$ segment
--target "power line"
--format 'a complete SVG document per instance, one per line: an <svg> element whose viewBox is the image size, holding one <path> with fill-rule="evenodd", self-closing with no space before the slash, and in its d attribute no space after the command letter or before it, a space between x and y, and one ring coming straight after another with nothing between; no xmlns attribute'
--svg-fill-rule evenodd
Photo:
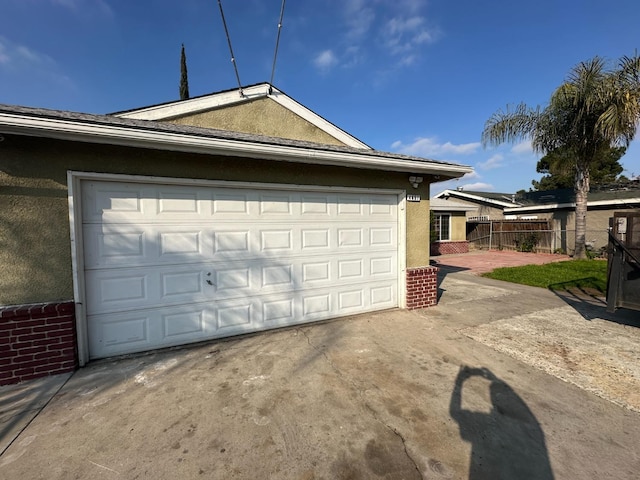
<svg viewBox="0 0 640 480"><path fill-rule="evenodd" d="M285 7L286 0L282 0L279 22L278 23L278 28L276 41L274 54L272 68L271 76L269 84L269 88L271 91L271 86L273 82L275 72L276 62L278 50L283 18Z"/></svg>
<svg viewBox="0 0 640 480"><path fill-rule="evenodd" d="M222 0L218 0L218 3L223 24L228 43L229 48L231 57L231 61L233 65L239 89L240 96L244 96L236 62L232 47L231 41L226 22L221 1Z"/></svg>

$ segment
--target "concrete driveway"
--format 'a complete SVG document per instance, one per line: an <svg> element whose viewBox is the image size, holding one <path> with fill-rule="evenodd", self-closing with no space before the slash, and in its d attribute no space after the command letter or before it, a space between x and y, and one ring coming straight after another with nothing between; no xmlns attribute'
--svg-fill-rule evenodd
<svg viewBox="0 0 640 480"><path fill-rule="evenodd" d="M440 305L420 311L392 310L142 356L93 363L75 373L0 457L0 478L15 479L136 479L210 478L215 479L568 479L638 479L640 468L640 377L638 373L640 342L637 313L621 311L608 321L603 304L579 296L562 298L546 290L504 283L460 273L448 273L442 280Z"/></svg>

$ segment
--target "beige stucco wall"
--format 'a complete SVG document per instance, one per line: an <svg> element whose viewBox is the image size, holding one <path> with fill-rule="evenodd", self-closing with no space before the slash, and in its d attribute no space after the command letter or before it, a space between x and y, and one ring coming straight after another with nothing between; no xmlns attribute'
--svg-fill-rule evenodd
<svg viewBox="0 0 640 480"><path fill-rule="evenodd" d="M67 191L67 170L79 171L254 182L394 189L404 190L408 188L407 174L309 165L228 157L220 157L68 142L64 141L5 135L5 140L0 145L0 272L0 305L7 305L73 299L71 254ZM428 186L429 178L425 177L424 186L408 193L420 193L424 201L406 203L406 263L409 268L429 265L428 219L429 215Z"/></svg>
<svg viewBox="0 0 640 480"><path fill-rule="evenodd" d="M422 201L416 202L406 202L406 264L407 268L420 267L429 265L429 246L430 242L429 215L430 210L429 195L429 178L425 177L423 183L416 189L410 186L407 191L407 194L414 195L420 195ZM400 173L400 185L404 184L403 188L407 188L408 184L406 175Z"/></svg>
<svg viewBox="0 0 640 480"><path fill-rule="evenodd" d="M223 107L207 111L167 120L171 123L255 134L334 145L344 145L343 143L306 120L269 98L261 98L252 101Z"/></svg>
<svg viewBox="0 0 640 480"><path fill-rule="evenodd" d="M465 212L451 212L451 222L450 241L466 241L466 217Z"/></svg>

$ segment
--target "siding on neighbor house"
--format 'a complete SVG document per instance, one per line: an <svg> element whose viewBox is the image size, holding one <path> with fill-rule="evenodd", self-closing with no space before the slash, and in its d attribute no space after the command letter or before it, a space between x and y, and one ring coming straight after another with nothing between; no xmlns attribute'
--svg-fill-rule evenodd
<svg viewBox="0 0 640 480"><path fill-rule="evenodd" d="M243 103L230 105L206 111L165 120L170 123L208 128L212 128L298 140L334 145L345 145L343 143L316 126L269 98L265 97Z"/></svg>
<svg viewBox="0 0 640 480"><path fill-rule="evenodd" d="M406 174L251 159L160 151L9 135L5 135L5 140L0 147L2 151L2 167L0 171L0 220L4 233L4 245L0 252L0 268L4 273L0 278L0 305L11 305L66 301L73 300L73 291L67 186L67 170L164 177L286 184L395 189L404 190L408 186ZM425 176L425 180L416 193L426 200L406 203L406 268L429 266L429 228L424 219L429 217L429 178Z"/></svg>

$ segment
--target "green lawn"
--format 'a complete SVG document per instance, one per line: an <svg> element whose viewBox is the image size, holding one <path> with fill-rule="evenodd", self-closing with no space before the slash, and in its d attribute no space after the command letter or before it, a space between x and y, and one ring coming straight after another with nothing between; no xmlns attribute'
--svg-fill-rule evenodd
<svg viewBox="0 0 640 480"><path fill-rule="evenodd" d="M562 290L577 287L583 289L593 289L604 294L606 290L607 261L598 260L571 260L541 265L532 265L517 267L498 268L483 275L484 277L521 284L546 288L554 290Z"/></svg>

